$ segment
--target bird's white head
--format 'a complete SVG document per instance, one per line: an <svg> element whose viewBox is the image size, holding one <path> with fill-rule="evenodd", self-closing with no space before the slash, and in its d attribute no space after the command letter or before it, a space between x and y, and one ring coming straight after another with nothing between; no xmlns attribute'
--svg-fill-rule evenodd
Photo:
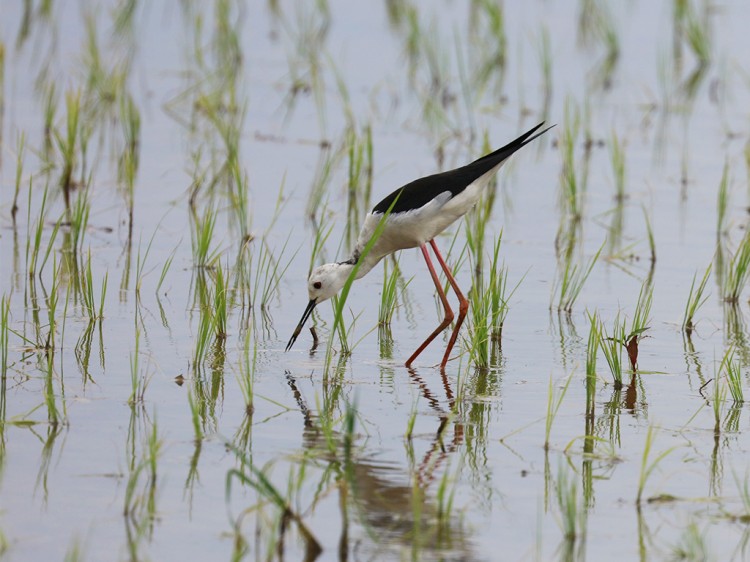
<svg viewBox="0 0 750 562"><path fill-rule="evenodd" d="M303 327L316 305L335 296L344 286L353 268L353 264L344 262L346 263L332 263L321 265L313 270L308 279L308 286L309 302L302 317L286 347L287 352L292 347Z"/></svg>
<svg viewBox="0 0 750 562"><path fill-rule="evenodd" d="M335 296L344 286L352 270L353 265L346 263L330 263L319 266L312 271L308 279L308 292L310 301L314 301L318 304Z"/></svg>

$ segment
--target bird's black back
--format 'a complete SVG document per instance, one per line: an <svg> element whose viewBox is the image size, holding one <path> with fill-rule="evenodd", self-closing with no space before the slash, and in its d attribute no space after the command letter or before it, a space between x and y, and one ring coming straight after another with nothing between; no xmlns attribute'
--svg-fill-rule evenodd
<svg viewBox="0 0 750 562"><path fill-rule="evenodd" d="M372 213L386 213L393 203L392 213L404 212L424 206L440 193L450 191L453 198L477 179L500 163L526 144L530 142L548 130L548 128L533 136L530 136L544 124L544 121L516 139L499 149L476 160L469 164L456 169L424 177L411 182L399 188L387 196L373 208Z"/></svg>

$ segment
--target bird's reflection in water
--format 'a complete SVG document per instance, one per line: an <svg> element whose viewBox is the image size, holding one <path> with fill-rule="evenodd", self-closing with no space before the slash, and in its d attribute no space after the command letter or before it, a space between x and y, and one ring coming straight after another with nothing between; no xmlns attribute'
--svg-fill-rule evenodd
<svg viewBox="0 0 750 562"><path fill-rule="evenodd" d="M340 496L341 526L338 548L339 559L373 555L400 558L406 551L420 559L463 560L476 559L467 531L458 512L449 508L450 482L441 503L437 475L447 466L450 456L457 451L463 442L464 428L454 417L454 396L448 379L443 371L442 379L448 406L447 410L414 368L409 370L409 376L437 415L436 430L420 460L408 459L405 465L379 460L376 453L368 452L361 444L347 443L350 438L345 432L324 430L319 415L310 409L293 376L286 372L287 381L303 417L303 445L313 459L327 463L326 469L335 471ZM351 524L361 525L369 540L350 536ZM448 440L446 434L452 426L452 437Z"/></svg>

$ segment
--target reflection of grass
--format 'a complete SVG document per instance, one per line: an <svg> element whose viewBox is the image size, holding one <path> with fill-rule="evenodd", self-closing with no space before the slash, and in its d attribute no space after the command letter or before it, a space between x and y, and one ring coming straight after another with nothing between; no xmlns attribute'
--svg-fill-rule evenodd
<svg viewBox="0 0 750 562"><path fill-rule="evenodd" d="M614 130L611 135L610 150L610 156L615 184L616 192L615 199L620 205L626 198L626 169L625 150L624 143L618 137Z"/></svg>
<svg viewBox="0 0 750 562"><path fill-rule="evenodd" d="M586 411L588 416L593 416L595 404L597 357L601 340L600 327L600 322L597 312L592 313L588 313L590 328L587 342L586 359Z"/></svg>
<svg viewBox="0 0 750 562"><path fill-rule="evenodd" d="M735 360L735 349L731 347L726 351L719 368L719 374L725 373L726 379L730 393L735 404L740 404L744 403L743 380L741 369L741 363L739 359Z"/></svg>
<svg viewBox="0 0 750 562"><path fill-rule="evenodd" d="M717 242L726 232L726 227L724 223L729 202L728 189L729 182L728 179L728 162L725 161L721 180L719 186L717 201L717 225L716 230Z"/></svg>
<svg viewBox="0 0 750 562"><path fill-rule="evenodd" d="M573 560L586 558L582 555L587 533L587 511L579 495L577 481L570 473L565 463L560 463L555 488L557 503L560 514L560 524L563 535L562 555L561 560ZM576 556L576 546L580 550Z"/></svg>
<svg viewBox="0 0 750 562"><path fill-rule="evenodd" d="M322 550L321 546L311 531L304 522L303 517L296 508L297 503L286 496L299 491L304 481L305 465L304 460L297 475L290 471L288 493L284 494L281 489L274 485L269 475L271 465L259 468L241 451L236 448L229 442L224 445L234 453L241 465L240 469L231 469L227 472L226 481L226 497L228 501L231 496L234 483L237 482L254 490L268 503L276 507L280 514L279 529L279 536L271 540L281 545L284 540L284 534L290 522L295 524L306 545L306 553L310 556L304 559L314 560ZM243 514L235 523L238 533Z"/></svg>
<svg viewBox="0 0 750 562"><path fill-rule="evenodd" d="M559 395L556 393L553 385L552 376L549 377L548 390L547 405L545 423L545 441L544 446L545 450L548 450L550 446L550 435L554 420L566 394L573 376L568 377Z"/></svg>
<svg viewBox="0 0 750 562"><path fill-rule="evenodd" d="M659 465L671 452L675 450L675 447L664 450L653 458L651 456L651 450L655 441L657 433L657 428L652 425L649 425L646 436L641 462L639 479L636 500L636 504L640 506L646 483L653 472Z"/></svg>

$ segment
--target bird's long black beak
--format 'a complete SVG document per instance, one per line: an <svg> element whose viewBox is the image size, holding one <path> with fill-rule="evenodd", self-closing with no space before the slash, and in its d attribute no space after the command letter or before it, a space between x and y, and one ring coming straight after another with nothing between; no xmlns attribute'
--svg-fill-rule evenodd
<svg viewBox="0 0 750 562"><path fill-rule="evenodd" d="M305 323L310 316L317 303L318 302L314 299L310 300L307 306L299 323L295 329L292 336L289 341L286 347L285 351L288 351L292 347L301 331Z"/></svg>

